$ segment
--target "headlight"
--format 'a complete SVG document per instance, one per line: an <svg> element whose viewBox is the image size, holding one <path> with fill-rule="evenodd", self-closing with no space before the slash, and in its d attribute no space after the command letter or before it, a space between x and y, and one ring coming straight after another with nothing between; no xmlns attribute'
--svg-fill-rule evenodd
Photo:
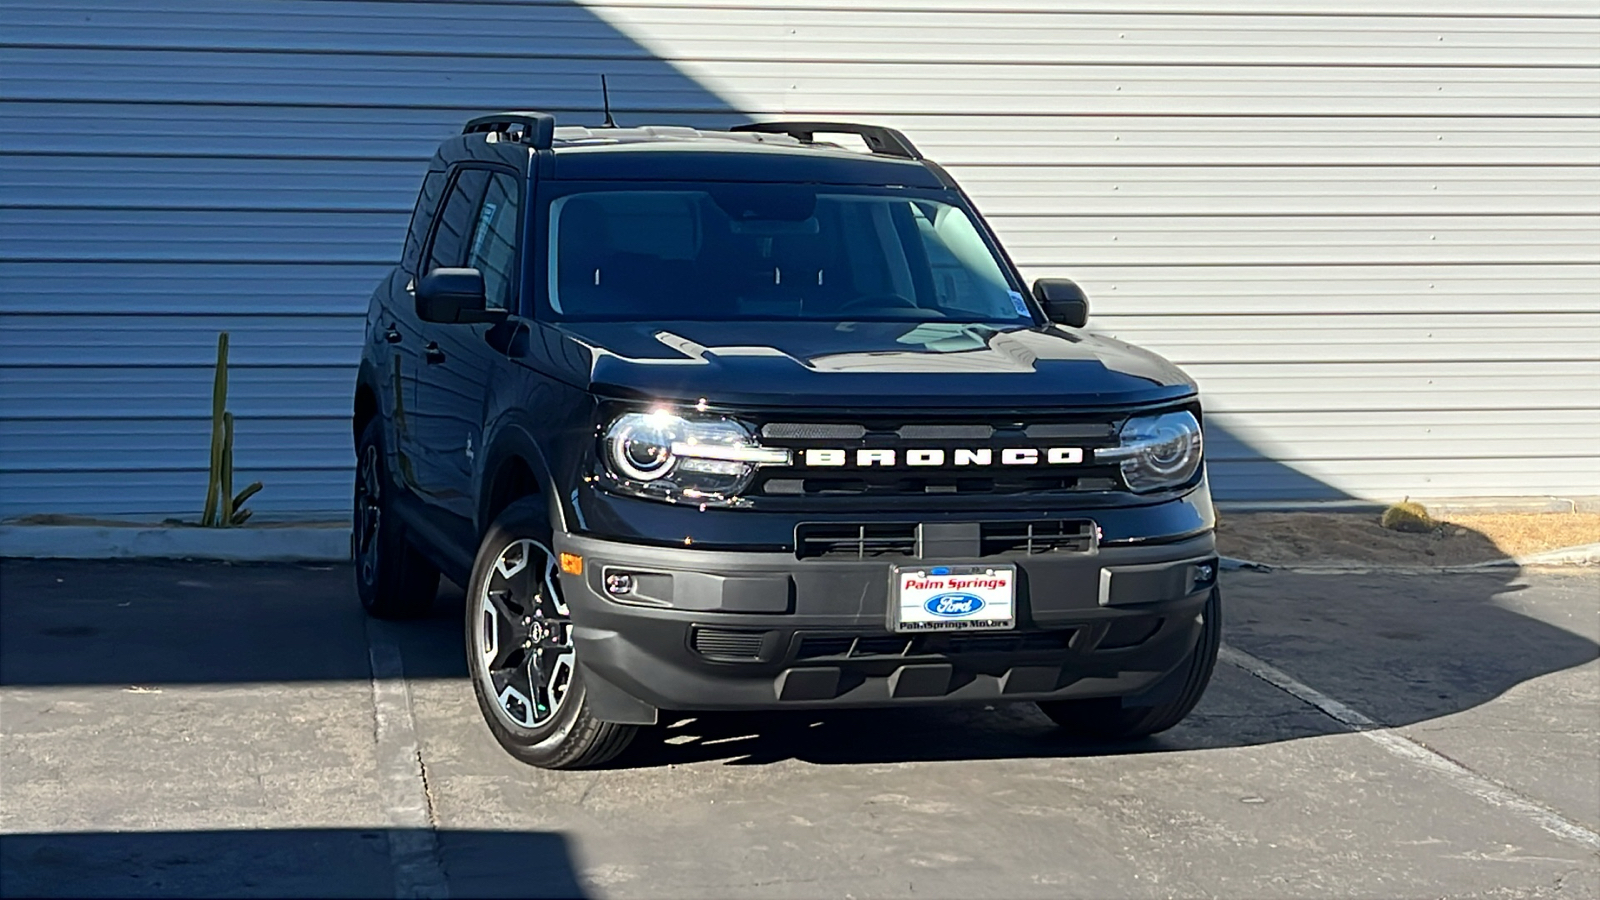
<svg viewBox="0 0 1600 900"><path fill-rule="evenodd" d="M751 431L737 421L721 417L685 417L666 410L635 412L620 415L607 426L602 437L602 458L606 472L614 479L613 487L628 493L670 501L721 503L735 497L748 486L757 466L790 464L789 450L760 447Z"/></svg>
<svg viewBox="0 0 1600 900"><path fill-rule="evenodd" d="M1187 410L1156 415L1131 418L1122 426L1119 447L1097 449L1094 456L1098 461L1119 462L1125 483L1130 490L1140 492L1180 486L1191 480L1199 469L1202 459L1202 432L1196 417Z"/></svg>

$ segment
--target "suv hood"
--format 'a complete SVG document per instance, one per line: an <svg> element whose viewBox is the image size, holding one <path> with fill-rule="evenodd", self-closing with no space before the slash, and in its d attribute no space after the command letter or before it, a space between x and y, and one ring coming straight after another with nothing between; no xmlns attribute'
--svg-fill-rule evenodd
<svg viewBox="0 0 1600 900"><path fill-rule="evenodd" d="M1193 381L1158 355L1116 340L1055 327L1015 328L940 322L767 322L558 323L553 329L569 347L555 356L573 366L572 379L600 395L694 402L702 397L719 405L808 407L1039 407L1136 405L1176 399L1196 393ZM587 357L588 372L575 369Z"/></svg>

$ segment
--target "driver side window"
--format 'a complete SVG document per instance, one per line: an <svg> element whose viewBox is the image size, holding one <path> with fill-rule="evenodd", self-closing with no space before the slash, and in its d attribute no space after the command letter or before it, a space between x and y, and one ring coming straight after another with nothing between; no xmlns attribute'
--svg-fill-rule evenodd
<svg viewBox="0 0 1600 900"><path fill-rule="evenodd" d="M468 240L476 224L476 213L491 173L480 169L460 170L440 209L426 263L422 268L423 275L440 267L460 267L465 265Z"/></svg>
<svg viewBox="0 0 1600 900"><path fill-rule="evenodd" d="M497 172L490 174L482 202L478 207L473 234L468 249L466 265L479 270L484 277L486 304L489 308L512 309L515 299L516 240L520 206L520 192L517 179L510 174Z"/></svg>

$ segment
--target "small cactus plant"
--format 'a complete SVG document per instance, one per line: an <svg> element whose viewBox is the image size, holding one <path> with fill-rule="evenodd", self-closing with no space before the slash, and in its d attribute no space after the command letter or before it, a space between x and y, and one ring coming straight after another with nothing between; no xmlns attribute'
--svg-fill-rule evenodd
<svg viewBox="0 0 1600 900"><path fill-rule="evenodd" d="M212 434L208 486L200 524L207 527L229 527L243 524L251 515L251 511L242 508L246 500L262 489L263 485L260 481L253 482L235 495L232 490L234 421L233 415L227 409L229 332L220 332L218 338L212 405Z"/></svg>
<svg viewBox="0 0 1600 900"><path fill-rule="evenodd" d="M1419 533L1428 533L1437 529L1440 525L1427 511L1423 505L1405 498L1402 502L1390 506L1383 512L1380 523L1383 528L1400 532Z"/></svg>

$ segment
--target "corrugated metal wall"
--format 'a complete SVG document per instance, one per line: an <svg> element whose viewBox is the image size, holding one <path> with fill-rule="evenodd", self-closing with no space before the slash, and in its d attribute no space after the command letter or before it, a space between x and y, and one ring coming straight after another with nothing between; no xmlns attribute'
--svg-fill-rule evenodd
<svg viewBox="0 0 1600 900"><path fill-rule="evenodd" d="M597 72L607 71L622 120L716 123L786 114L867 119L897 125L958 174L1030 276L1071 275L1090 291L1097 327L1162 351L1200 378L1213 413L1212 476L1221 497L1286 499L1600 494L1600 18L1594 2L1487 0L1194 0L1179 14L1159 0L852 0L634 0L626 3L168 2L152 8L89 2L4 3L0 45L0 516L50 512L192 516L202 500L215 332L232 331L239 477L268 483L252 506L286 514L343 511L349 478L348 401L366 296L398 246L426 155L472 111L538 106L593 123Z"/></svg>

